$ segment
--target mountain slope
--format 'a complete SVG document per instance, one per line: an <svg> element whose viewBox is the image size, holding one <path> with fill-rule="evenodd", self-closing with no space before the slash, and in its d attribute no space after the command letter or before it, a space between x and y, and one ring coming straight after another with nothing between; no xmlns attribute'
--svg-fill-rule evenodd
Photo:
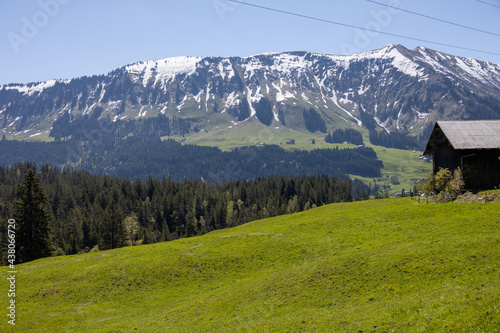
<svg viewBox="0 0 500 333"><path fill-rule="evenodd" d="M88 114L97 117L110 117L115 120L151 117L161 114L195 118L194 131L219 129L231 126L236 130L240 124L251 122L259 128L287 128L300 131L317 130L362 126L366 128L383 128L387 131L401 131L417 135L428 129L429 123L437 119L500 119L500 65L473 59L457 57L421 47L409 50L400 45L390 45L381 49L348 56L340 56L300 52L270 53L243 58L181 57L136 63L122 67L105 75L27 84L13 84L0 87L0 127L8 136L29 137L47 137L54 121L69 112L73 118Z"/></svg>
<svg viewBox="0 0 500 333"><path fill-rule="evenodd" d="M419 204L409 199L392 199L330 205L300 213L262 220L196 237L171 242L72 256L48 258L17 266L19 277L16 296L17 314L16 330L34 332L166 332L257 332L310 331L319 332L360 331L449 331L494 332L500 325L499 319L498 274L500 259L498 232L500 204ZM0 331L8 331L7 320L1 320ZM4 277L8 268L2 267Z"/></svg>

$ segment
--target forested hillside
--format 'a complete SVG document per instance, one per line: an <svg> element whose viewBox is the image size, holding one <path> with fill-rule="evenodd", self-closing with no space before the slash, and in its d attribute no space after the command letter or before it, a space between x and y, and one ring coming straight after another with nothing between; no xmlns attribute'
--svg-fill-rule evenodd
<svg viewBox="0 0 500 333"><path fill-rule="evenodd" d="M175 181L171 178L155 179L150 177L145 181L91 174L84 171L61 170L44 164L36 174L48 199L46 206L49 216L51 251L55 254L72 254L88 251L98 245L101 250L135 244L153 243L198 235L214 230L239 225L253 220L301 211L328 203L353 201L352 181L325 176L278 177L258 178L253 181L212 183L194 180ZM18 190L27 171L37 167L29 162L8 168L0 166L0 217L4 220L12 218L14 202L19 199ZM0 256L4 261L7 242L6 223L0 226L2 250ZM354 185L354 198L365 200L368 194L362 183Z"/></svg>
<svg viewBox="0 0 500 333"><path fill-rule="evenodd" d="M154 178L170 177L178 182L187 179L203 179L209 182L229 180L247 180L261 177L285 175L293 177L303 175L314 176L322 174L344 178L348 173L365 177L380 177L380 169L384 166L372 148L346 149L318 149L310 151L287 151L278 146L268 145L239 148L225 153L218 148L182 144L173 140L161 140L162 136L181 135L191 127L189 120L174 117L171 119L165 116L145 119L113 122L109 119L98 120L94 117L87 116L71 121L68 116L57 120L51 134L57 140L53 142L25 142L5 140L0 141L0 150L1 162L7 166L22 162L32 162L57 166L68 166L89 171L94 174L146 179L150 176Z"/></svg>

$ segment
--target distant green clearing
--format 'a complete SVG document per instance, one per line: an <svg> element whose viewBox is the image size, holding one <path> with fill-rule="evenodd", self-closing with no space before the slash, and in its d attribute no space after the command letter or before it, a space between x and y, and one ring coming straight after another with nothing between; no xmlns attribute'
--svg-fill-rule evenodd
<svg viewBox="0 0 500 333"><path fill-rule="evenodd" d="M292 130L282 126L278 128L262 126L253 122L239 124L230 128L226 126L206 132L195 133L183 138L177 137L178 142L182 139L184 143L208 146L215 146L223 150L230 150L237 147L262 144L275 144L287 150L299 149L303 150L340 148L339 149L358 147L352 144L334 144L326 143L324 139L325 133L310 133ZM425 178L432 168L432 164L419 158L423 151L404 150L373 145L369 142L368 130L356 126L356 130L362 133L365 145L374 149L379 159L384 162L384 167L381 171L383 176L377 179L360 177L351 174L350 178L359 179L368 184L375 185L375 179L378 185L391 185L390 195L394 195L403 189L410 190L419 182L414 180ZM391 184L391 176L396 176L401 184ZM291 139L295 140L295 144L287 144Z"/></svg>
<svg viewBox="0 0 500 333"><path fill-rule="evenodd" d="M413 179L418 179L425 178L432 168L432 162L426 162L418 157L423 153L420 151L404 150L371 145L367 143L367 147L372 147L375 151L377 153L378 159L383 161L384 167L381 171L382 177L375 180L380 185L386 184L391 186L390 195L401 191L402 189L411 190L418 182ZM360 179L361 180L368 184L370 183L374 184L374 178L367 178L351 175L352 178ZM396 185L391 184L391 179L392 175L398 177L400 184Z"/></svg>
<svg viewBox="0 0 500 333"><path fill-rule="evenodd" d="M48 258L17 266L16 297L16 327L7 324L7 285L5 281L2 301L4 314L0 326L0 332L336 332L498 332L500 328L500 204L423 204L404 198L328 205L301 213L252 222L235 228L217 231L203 236L168 242L79 255ZM5 279L7 268L2 266L2 275Z"/></svg>

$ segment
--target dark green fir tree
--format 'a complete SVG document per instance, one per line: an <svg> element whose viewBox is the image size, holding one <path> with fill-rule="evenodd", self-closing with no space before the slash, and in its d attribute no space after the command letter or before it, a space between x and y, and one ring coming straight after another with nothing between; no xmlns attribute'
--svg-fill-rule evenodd
<svg viewBox="0 0 500 333"><path fill-rule="evenodd" d="M25 262L48 256L50 255L51 249L51 245L49 227L50 216L47 208L48 202L45 194L38 178L33 170L29 169L22 183L19 188L19 200L15 201L14 214L14 219L16 220L17 232L17 237L16 242L18 250L18 255L17 259L19 263Z"/></svg>
<svg viewBox="0 0 500 333"><path fill-rule="evenodd" d="M124 223L124 218L122 210L116 202L113 199L110 204L106 207L102 219L102 241L98 248L103 250L112 249L124 246L126 241L126 229Z"/></svg>

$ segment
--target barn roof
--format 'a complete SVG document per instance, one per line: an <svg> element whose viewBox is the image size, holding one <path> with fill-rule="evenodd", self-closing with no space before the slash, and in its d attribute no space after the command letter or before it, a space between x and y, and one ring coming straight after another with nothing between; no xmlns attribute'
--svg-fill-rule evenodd
<svg viewBox="0 0 500 333"><path fill-rule="evenodd" d="M500 147L500 120L485 120L483 121L438 121L435 125L424 152L424 155L429 155L433 153L433 148L438 140L440 135L444 134L454 149L495 149Z"/></svg>

